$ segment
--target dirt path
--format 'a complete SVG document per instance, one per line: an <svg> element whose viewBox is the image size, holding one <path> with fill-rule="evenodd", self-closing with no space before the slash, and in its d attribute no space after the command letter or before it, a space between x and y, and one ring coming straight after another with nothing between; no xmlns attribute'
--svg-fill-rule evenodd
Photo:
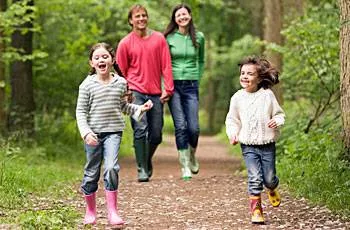
<svg viewBox="0 0 350 230"><path fill-rule="evenodd" d="M285 191L281 191L283 200L280 208L272 208L267 201L266 194L263 194L266 224L261 226L250 225L246 187L246 178L234 174L241 166L241 161L229 155L226 147L222 145L213 137L201 137L198 149L198 158L200 162L200 173L194 176L191 181L182 181L173 137L164 137L164 141L157 151L154 160L154 175L149 183L137 183L136 178L136 169L134 157L121 159L121 166L119 196L119 204L120 214L127 223L123 229L154 229L158 230L167 229L179 230L184 229L198 230L227 229L350 229L350 222L346 222L333 215L325 208L311 206L304 200L297 200L289 196ZM92 229L111 229L107 224L103 190L101 185L98 195L98 224ZM83 210L84 205L82 201L79 206ZM84 227L79 224L79 228Z"/></svg>

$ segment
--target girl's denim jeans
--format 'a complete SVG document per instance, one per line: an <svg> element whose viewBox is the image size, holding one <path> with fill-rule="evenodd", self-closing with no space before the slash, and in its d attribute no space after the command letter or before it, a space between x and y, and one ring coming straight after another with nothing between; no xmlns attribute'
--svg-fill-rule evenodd
<svg viewBox="0 0 350 230"><path fill-rule="evenodd" d="M189 148L189 145L196 149L198 144L198 140L200 129L199 130L198 113L199 102L198 91L198 81L186 80L174 80L174 93L169 102L169 108L172 115L173 120L175 128L175 133L177 149L181 150Z"/></svg>
<svg viewBox="0 0 350 230"><path fill-rule="evenodd" d="M241 144L241 148L248 172L248 191L249 195L260 195L263 190L263 184L267 188L271 190L275 189L279 185L279 180L276 175L275 160L275 151L276 153L275 143L271 143L263 145L249 145Z"/></svg>
<svg viewBox="0 0 350 230"><path fill-rule="evenodd" d="M82 191L86 195L96 192L98 188L98 184L102 162L104 162L104 169L103 173L104 183L105 190L114 191L118 189L118 173L120 169L118 162L118 157L120 145L122 137L122 132L117 132L115 133L102 133L98 134L99 143L95 146L85 144L85 149L87 160L84 170L84 175L81 187Z"/></svg>

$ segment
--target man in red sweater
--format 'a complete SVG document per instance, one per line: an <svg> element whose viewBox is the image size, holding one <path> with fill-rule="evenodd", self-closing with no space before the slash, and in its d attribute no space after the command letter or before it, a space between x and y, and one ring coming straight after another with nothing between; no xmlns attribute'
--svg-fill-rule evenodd
<svg viewBox="0 0 350 230"><path fill-rule="evenodd" d="M137 164L139 182L147 182L152 175L153 170L152 163L152 157L157 147L162 142L163 112L163 104L168 101L172 94L174 89L172 71L170 52L166 41L162 33L152 30L147 27L148 23L148 14L146 8L138 4L131 7L128 16L128 21L133 30L120 41L116 54L116 61L123 74L128 82L129 88L132 91L135 98L135 104L143 104L150 99L153 103L153 108L147 112L140 122L131 119L131 123L134 131L134 145ZM163 91L162 88L162 76L163 78Z"/></svg>

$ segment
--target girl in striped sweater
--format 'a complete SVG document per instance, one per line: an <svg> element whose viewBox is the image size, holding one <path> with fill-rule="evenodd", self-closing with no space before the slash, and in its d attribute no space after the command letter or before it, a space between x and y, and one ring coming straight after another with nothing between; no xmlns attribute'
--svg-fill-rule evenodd
<svg viewBox="0 0 350 230"><path fill-rule="evenodd" d="M115 62L113 49L107 43L97 43L90 49L89 62L91 69L90 73L80 85L76 111L76 117L79 130L85 144L86 162L81 189L84 194L86 205L86 211L84 220L84 224L96 224L96 194L102 161L104 162L104 169L103 173L104 181L104 185L109 222L113 225L120 225L125 223L118 214L117 207L118 173L120 168L118 162L118 157L119 149L125 124L122 113L130 115L137 120L141 118L144 112L150 110L153 105L151 100L142 105L129 104L125 97L127 90L127 82L121 75L119 69L115 68L119 75L112 71Z"/></svg>

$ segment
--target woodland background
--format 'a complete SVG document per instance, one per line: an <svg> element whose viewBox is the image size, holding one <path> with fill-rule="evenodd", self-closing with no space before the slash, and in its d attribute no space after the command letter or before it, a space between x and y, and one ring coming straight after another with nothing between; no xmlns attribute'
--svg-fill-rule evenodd
<svg viewBox="0 0 350 230"><path fill-rule="evenodd" d="M266 55L281 71L281 83L274 90L287 115L286 124L282 131L283 135L278 144L278 169L282 180L296 196L303 196L348 218L350 214L350 75L350 2L346 0L203 0L185 1L191 6L196 27L206 35L206 68L200 87L200 118L202 135L219 135L225 143L224 122L231 96L239 87L237 64L242 57L249 55ZM149 27L162 32L169 21L172 7L180 2L172 0L135 1L95 0L0 0L0 222L18 223L24 226L56 226L58 222L69 227L78 213L72 208L58 205L49 210L34 211L29 196L49 196L53 197L70 196L72 191L66 188L80 179L84 157L81 140L75 123L75 110L78 86L88 73L88 50L94 43L104 41L116 47L119 40L131 30L127 22L127 14L131 4L142 3L149 11ZM132 136L130 127L124 132L121 155L132 154ZM166 110L164 132L173 133L172 121ZM233 148L233 152L239 152L239 148Z"/></svg>

